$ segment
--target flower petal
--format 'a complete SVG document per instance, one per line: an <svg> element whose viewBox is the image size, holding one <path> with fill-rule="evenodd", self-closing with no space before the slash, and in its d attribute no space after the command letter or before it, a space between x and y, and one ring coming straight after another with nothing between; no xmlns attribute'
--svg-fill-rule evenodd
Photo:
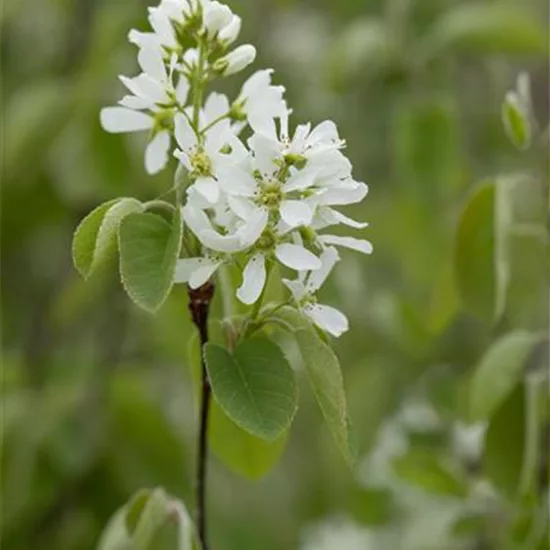
<svg viewBox="0 0 550 550"><path fill-rule="evenodd" d="M175 117L175 136L178 144L183 151L188 151L197 145L197 138L186 116L178 112Z"/></svg>
<svg viewBox="0 0 550 550"><path fill-rule="evenodd" d="M255 163L262 175L273 175L279 168L275 161L281 154L279 142L263 134L256 133L248 139L248 144L254 153Z"/></svg>
<svg viewBox="0 0 550 550"><path fill-rule="evenodd" d="M357 185L349 188L337 187L329 189L321 196L321 202L326 205L346 205L361 202L368 193L368 186L363 183L358 183Z"/></svg>
<svg viewBox="0 0 550 550"><path fill-rule="evenodd" d="M163 131L156 134L155 136L147 146L145 154L145 163L146 169L149 174L155 174L164 168L168 160L168 154L170 146L170 133L167 131Z"/></svg>
<svg viewBox="0 0 550 550"><path fill-rule="evenodd" d="M298 280L294 280L294 281L282 278L282 282L288 287L291 292L294 300L299 301L305 296L306 292L305 286L302 282Z"/></svg>
<svg viewBox="0 0 550 550"><path fill-rule="evenodd" d="M310 292L316 292L323 284L333 268L340 258L336 248L330 247L324 250L320 258L322 264L320 269L311 272L307 282L307 290Z"/></svg>
<svg viewBox="0 0 550 550"><path fill-rule="evenodd" d="M340 246L361 252L367 254L371 254L373 250L372 243L366 240L349 237L344 237L332 235L323 235L319 237L319 241L324 244Z"/></svg>
<svg viewBox="0 0 550 550"><path fill-rule="evenodd" d="M229 195L248 197L253 197L256 192L258 185L253 176L245 170L236 166L220 166L217 171L218 180L222 189Z"/></svg>
<svg viewBox="0 0 550 550"><path fill-rule="evenodd" d="M349 329L349 322L344 314L338 310L329 306L320 304L316 304L314 305L310 305L304 308L304 312L317 326L336 337L338 337Z"/></svg>
<svg viewBox="0 0 550 550"><path fill-rule="evenodd" d="M162 55L159 48L147 46L148 47L141 48L138 54L138 62L143 72L145 73L153 79L159 82L165 82L167 79L167 74Z"/></svg>
<svg viewBox="0 0 550 550"><path fill-rule="evenodd" d="M178 259L175 272L174 281L176 283L187 283L190 278L192 273L197 270L200 266L204 264L205 258L186 258L184 259Z"/></svg>
<svg viewBox="0 0 550 550"><path fill-rule="evenodd" d="M210 177L198 177L192 187L199 193L211 204L215 204L219 200L220 194L219 184L214 178Z"/></svg>
<svg viewBox="0 0 550 550"><path fill-rule="evenodd" d="M321 263L320 259L307 249L301 246L287 243L284 243L277 246L275 250L275 255L280 262L290 268L297 270L315 270L321 268Z"/></svg>
<svg viewBox="0 0 550 550"><path fill-rule="evenodd" d="M101 110L100 119L102 127L107 131L113 133L118 133L131 132L149 129L153 127L153 118L144 113L121 107L109 107Z"/></svg>
<svg viewBox="0 0 550 550"><path fill-rule="evenodd" d="M268 222L269 214L267 210L263 208L256 208L254 212L249 216L246 222L238 231L242 245L246 247L253 245L260 237L264 230Z"/></svg>
<svg viewBox="0 0 550 550"><path fill-rule="evenodd" d="M237 296L241 302L249 305L254 303L257 301L261 294L266 282L265 258L263 254L256 254L248 262L243 272L243 282L241 286L237 291Z"/></svg>
<svg viewBox="0 0 550 550"><path fill-rule="evenodd" d="M227 203L232 212L236 215L244 220L248 219L255 211L257 207L250 201L244 198L228 195L227 198Z"/></svg>
<svg viewBox="0 0 550 550"><path fill-rule="evenodd" d="M307 168L299 171L290 177L284 185L283 188L285 192L288 192L296 190L303 190L312 187L315 183L317 175L316 171L312 171Z"/></svg>
<svg viewBox="0 0 550 550"><path fill-rule="evenodd" d="M175 90L176 99L180 106L184 106L187 101L188 96L190 88L189 82L187 78L183 75L181 75Z"/></svg>
<svg viewBox="0 0 550 550"><path fill-rule="evenodd" d="M299 200L283 200L280 206L280 213L283 220L291 227L298 227L302 225L306 226L310 225L313 218L313 211L307 203Z"/></svg>
<svg viewBox="0 0 550 550"><path fill-rule="evenodd" d="M204 264L191 274L188 285L193 289L196 289L200 287L208 281L221 264L221 262L216 262L214 263Z"/></svg>

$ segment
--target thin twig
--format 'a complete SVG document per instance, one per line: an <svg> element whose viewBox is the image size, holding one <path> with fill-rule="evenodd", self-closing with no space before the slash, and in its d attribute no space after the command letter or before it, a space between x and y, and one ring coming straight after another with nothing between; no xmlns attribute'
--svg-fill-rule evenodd
<svg viewBox="0 0 550 550"><path fill-rule="evenodd" d="M206 368L203 349L208 340L208 318L210 305L214 291L214 285L209 282L198 289L189 289L189 307L193 321L199 332L201 348L201 387L200 420L198 432L198 438L197 459L195 488L196 492L196 523L199 540L203 550L208 550L206 531L206 501L208 426L209 409L211 394L211 389Z"/></svg>

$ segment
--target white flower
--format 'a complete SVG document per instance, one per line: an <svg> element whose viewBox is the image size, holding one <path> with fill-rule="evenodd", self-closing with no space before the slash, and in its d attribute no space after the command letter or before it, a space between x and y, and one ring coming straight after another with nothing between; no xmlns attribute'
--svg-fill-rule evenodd
<svg viewBox="0 0 550 550"><path fill-rule="evenodd" d="M228 76L236 73L244 69L255 60L256 55L256 51L255 47L249 44L245 44L240 46L233 50L225 56L217 60L214 64L214 68L219 70L223 76Z"/></svg>
<svg viewBox="0 0 550 550"><path fill-rule="evenodd" d="M225 155L220 151L225 144L232 139L233 135L228 128L226 132L217 127L206 133L203 143L199 143L199 138L185 115L178 113L175 117L175 136L180 149L175 150L174 154L193 176L195 180L192 188L198 192L208 201L213 204L218 201L220 192L218 183L214 177L220 164L224 159Z"/></svg>
<svg viewBox="0 0 550 550"><path fill-rule="evenodd" d="M187 283L193 289L199 288L206 283L224 262L223 256L215 253L209 253L205 252L205 257L179 259L177 262L174 281L176 283Z"/></svg>
<svg viewBox="0 0 550 550"><path fill-rule="evenodd" d="M314 214L314 205L306 199L302 199L299 194L300 190L308 187L315 178L315 174L306 170L296 171L287 179L277 176L280 169L267 159L253 159L250 170L243 168L243 163L237 165L220 167L218 174L219 184L227 196L228 205L236 215L245 218L257 211L273 213L285 223L284 229L290 229L301 226L307 226L311 224Z"/></svg>
<svg viewBox="0 0 550 550"><path fill-rule="evenodd" d="M292 294L298 308L306 315L319 327L329 333L337 337L347 331L349 327L348 321L344 314L338 310L327 305L317 303L315 295L324 282L339 259L336 249L330 247L325 249L321 256L321 267L318 269L307 274L303 272L300 275L298 280L294 281L283 279L283 283L289 288Z"/></svg>
<svg viewBox="0 0 550 550"><path fill-rule="evenodd" d="M121 80L132 94L127 95L119 102L120 106L104 108L100 114L101 124L106 131L114 133L122 133L147 130L151 131L151 140L145 152L145 165L148 173L154 174L160 171L167 163L169 156L171 128L173 124L174 106L184 106L187 99L189 88L189 83L185 77L180 76L177 87L173 86L173 63L168 71L158 47L143 47L138 54L138 61L143 72L135 78L120 76Z"/></svg>
<svg viewBox="0 0 550 550"><path fill-rule="evenodd" d="M266 266L266 260L273 255L279 262L285 266L297 271L314 270L321 268L321 262L319 258L300 244L294 244L286 242L276 243L276 237L272 237L269 233L262 235L260 242L263 238L267 241L273 240L272 243L261 244L260 250L253 252L243 272L243 279L242 284L237 291L237 296L241 302L249 305L255 303L260 297L266 282L267 275ZM265 247L268 250L261 250Z"/></svg>
<svg viewBox="0 0 550 550"><path fill-rule="evenodd" d="M288 110L286 102L282 97L286 89L282 86L272 86L271 81L272 68L258 71L251 76L244 84L238 97L235 103L237 107L247 118L252 129L257 132L269 127L273 125L273 119L283 116Z"/></svg>

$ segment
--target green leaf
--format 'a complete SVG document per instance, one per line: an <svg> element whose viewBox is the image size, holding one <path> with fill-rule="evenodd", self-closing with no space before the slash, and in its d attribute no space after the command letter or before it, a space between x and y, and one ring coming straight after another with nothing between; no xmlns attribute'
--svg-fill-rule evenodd
<svg viewBox="0 0 550 550"><path fill-rule="evenodd" d="M223 411L215 400L211 400L208 432L209 444L213 453L232 471L249 479L256 480L265 475L279 460L286 446L288 435L286 431L275 440L271 442L256 437L236 425ZM192 370L192 375L198 396L200 392L200 386L201 356L198 335L195 333L189 342L188 353L188 360Z"/></svg>
<svg viewBox="0 0 550 550"><path fill-rule="evenodd" d="M214 396L227 415L238 425L252 434L268 441L274 441L289 427L297 408L297 388L292 370L279 347L264 337L255 337L239 344L232 355L223 347L210 343L205 346L204 352L209 376Z"/></svg>
<svg viewBox="0 0 550 550"><path fill-rule="evenodd" d="M495 183L487 182L479 187L473 194L462 213L458 225L454 246L454 275L460 297L465 306L483 320L490 322L494 319L496 308L496 289L495 256L496 252L495 237Z"/></svg>
<svg viewBox="0 0 550 550"><path fill-rule="evenodd" d="M149 213L134 213L125 217L121 224L119 233L120 267L122 282L129 296L137 305L151 312L158 310L167 297L173 285L174 272L181 245L182 228L181 213L177 209L171 225L161 216Z"/></svg>
<svg viewBox="0 0 550 550"><path fill-rule="evenodd" d="M107 202L93 210L79 225L75 233L72 246L73 261L76 268L84 278L88 278L96 269L99 265L113 255L117 245L117 235L119 226L123 218L130 213L141 210L142 206L140 202L131 198L122 198Z"/></svg>
<svg viewBox="0 0 550 550"><path fill-rule="evenodd" d="M525 441L525 398L523 384L517 384L513 390L501 404L490 421L485 440L483 464L485 473L495 486L513 500L517 495L522 469Z"/></svg>
<svg viewBox="0 0 550 550"><path fill-rule="evenodd" d="M426 42L429 51L438 53L450 49L462 53L486 54L497 53L520 54L536 54L547 55L547 40L544 29L538 20L527 14L526 10L519 9L496 2L468 2L451 8L436 20Z"/></svg>
<svg viewBox="0 0 550 550"><path fill-rule="evenodd" d="M466 480L461 478L460 474L444 464L442 460L434 454L426 451L413 450L406 454L395 459L393 463L393 469L398 476L412 485L419 487L430 493L441 495L460 497L466 497L468 490Z"/></svg>
<svg viewBox="0 0 550 550"><path fill-rule="evenodd" d="M250 479L255 480L260 478L270 471L279 460L286 446L289 431L285 431L273 441L266 441L252 435L238 426L226 415L218 404L214 401L211 406L209 425L209 442L215 455L234 472Z"/></svg>
<svg viewBox="0 0 550 550"><path fill-rule="evenodd" d="M346 460L351 464L355 461L355 453L350 435L350 424L348 416L342 373L338 359L329 345L322 341L315 329L307 319L293 308L285 307L276 312L275 317L293 328L292 333L296 339L308 376L310 384L329 428Z"/></svg>
<svg viewBox="0 0 550 550"><path fill-rule="evenodd" d="M470 414L472 420L488 420L513 390L522 378L527 361L538 340L537 335L524 331L516 331L506 335L493 344L491 348L484 355L472 376L470 388Z"/></svg>
<svg viewBox="0 0 550 550"><path fill-rule="evenodd" d="M529 148L531 141L531 126L528 113L520 98L516 92L508 92L502 106L502 118L507 135L512 142L518 149L523 150Z"/></svg>

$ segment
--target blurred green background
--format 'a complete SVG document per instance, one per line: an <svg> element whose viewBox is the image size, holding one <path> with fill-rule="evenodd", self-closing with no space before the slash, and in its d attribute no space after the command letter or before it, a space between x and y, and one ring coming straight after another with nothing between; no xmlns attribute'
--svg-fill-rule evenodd
<svg viewBox="0 0 550 550"><path fill-rule="evenodd" d="M259 47L255 68L274 67L276 83L284 84L297 121L335 119L358 178L370 184L368 199L348 213L371 222L363 234L376 245L372 257L345 254L325 292L325 300L347 312L352 329L335 343L342 364L360 458L353 472L342 461L305 382L301 385L300 410L279 463L258 482L240 476L216 457L211 457L209 485L210 530L213 550L460 550L549 548L543 500L548 493L548 393L540 390L547 362L543 341L529 357L528 374L517 378L493 416L473 425L469 413L471 372L494 342L513 331L547 332L548 318L548 131L548 5L544 0L469 2L462 0L234 0L228 3L243 19L242 39ZM131 0L4 0L1 37L3 94L2 209L2 540L7 550L86 550L94 548L107 519L139 488L161 486L192 505L195 415L188 363L189 340L193 337L183 288L176 289L156 318L140 311L125 297L115 274L107 271L84 283L69 259L72 233L81 218L102 201L124 195L149 200L169 188L174 166L153 179L143 172L143 144L137 137L107 135L99 125L99 108L116 102L122 90L116 74L136 74L135 48L125 41L129 28L146 29L146 1ZM528 151L518 152L504 133L500 104L521 70L532 75L533 143ZM253 474L277 457L247 448L236 467ZM535 387L535 420L525 421L530 387ZM539 444L528 462L529 425ZM517 492L518 478L532 472L527 490ZM235 94L242 80L232 76L224 91Z"/></svg>

